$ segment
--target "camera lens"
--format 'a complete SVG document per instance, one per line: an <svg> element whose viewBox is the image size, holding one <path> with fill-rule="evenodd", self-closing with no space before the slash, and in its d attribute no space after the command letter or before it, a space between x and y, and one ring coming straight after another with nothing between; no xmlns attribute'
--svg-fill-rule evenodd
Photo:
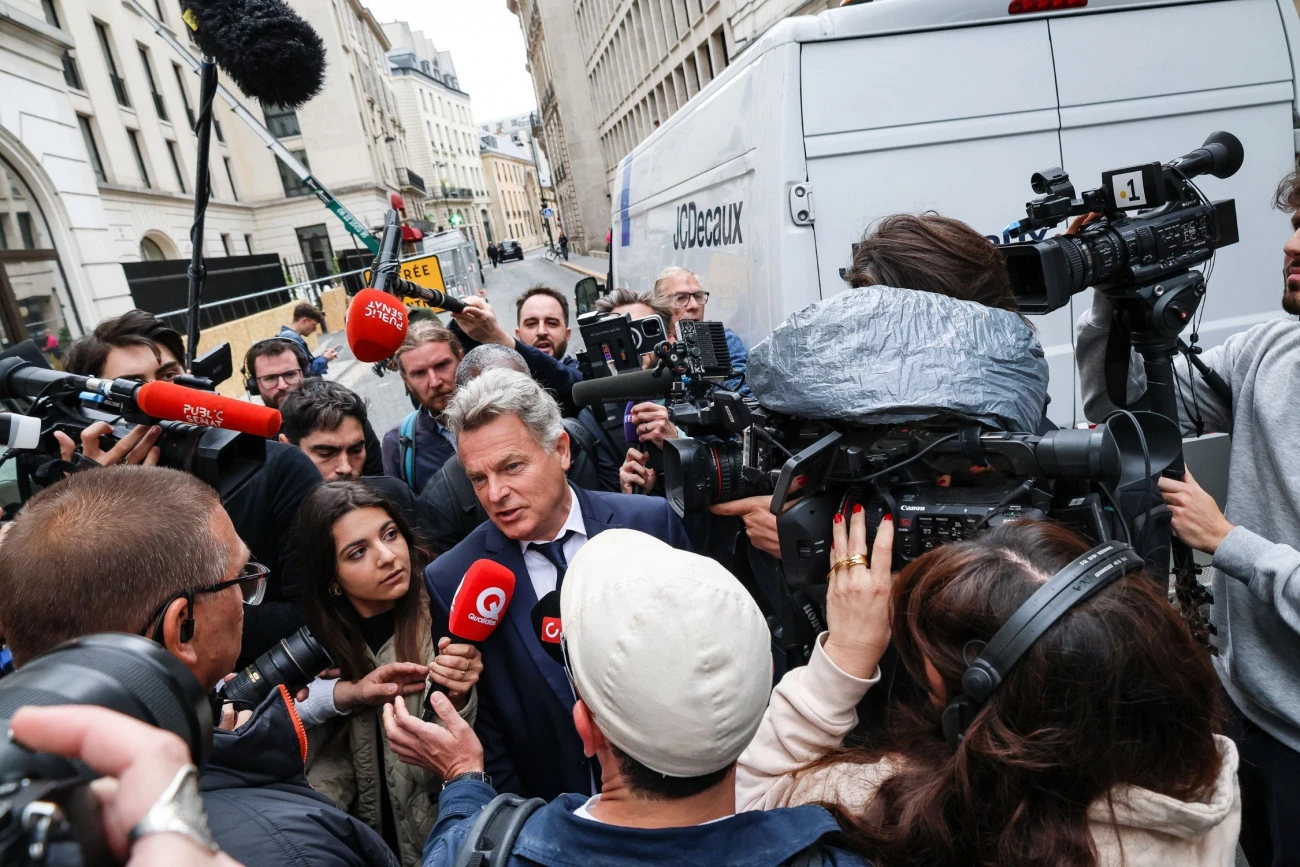
<svg viewBox="0 0 1300 867"><path fill-rule="evenodd" d="M194 763L201 766L211 745L213 720L206 693L189 670L157 643L135 635L108 633L86 636L65 643L36 658L0 681L0 725L6 726L13 713L22 706L94 705L114 710L177 735L188 744ZM31 773L33 766L50 765L49 757L38 757L7 741L0 745L0 780Z"/></svg>
<svg viewBox="0 0 1300 867"><path fill-rule="evenodd" d="M322 671L334 665L331 656L309 631L305 625L292 635L280 640L277 644L256 659L234 678L227 682L221 692L225 699L239 705L256 708L274 689L283 684L293 693L306 686Z"/></svg>
<svg viewBox="0 0 1300 867"><path fill-rule="evenodd" d="M665 439L664 458L666 496L671 506L680 516L705 510L711 505L736 499L759 491L746 484L743 474L743 459L742 448L738 443L722 442L704 442L692 439Z"/></svg>

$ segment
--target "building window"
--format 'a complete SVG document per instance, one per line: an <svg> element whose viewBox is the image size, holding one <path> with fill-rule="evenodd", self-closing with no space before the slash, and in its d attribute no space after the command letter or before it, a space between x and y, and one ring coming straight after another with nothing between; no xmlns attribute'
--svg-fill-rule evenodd
<svg viewBox="0 0 1300 867"><path fill-rule="evenodd" d="M223 157L223 162L225 171L230 187L232 200L239 201L239 198L230 160L228 157Z"/></svg>
<svg viewBox="0 0 1300 867"><path fill-rule="evenodd" d="M99 21L95 21L94 26L105 60L109 75L118 104L129 109L131 105L125 83L119 73L111 47L110 38L106 26Z"/></svg>
<svg viewBox="0 0 1300 867"><path fill-rule="evenodd" d="M83 87L75 59L69 50L64 50L61 59L66 85L70 88L82 91ZM41 0L42 9L46 22L57 29L63 29L53 0Z"/></svg>
<svg viewBox="0 0 1300 867"><path fill-rule="evenodd" d="M140 241L140 254L142 261L161 261L167 259L160 246L152 239L145 237Z"/></svg>
<svg viewBox="0 0 1300 867"><path fill-rule="evenodd" d="M251 255L254 253L253 246L253 235L245 233L244 238L245 246L248 254Z"/></svg>
<svg viewBox="0 0 1300 867"><path fill-rule="evenodd" d="M92 169L98 182L107 183L106 173L94 135L90 118L83 115L78 115L78 121L90 160Z"/></svg>
<svg viewBox="0 0 1300 867"><path fill-rule="evenodd" d="M166 23L166 20L162 5L161 0L154 0L154 6L157 16L158 21Z"/></svg>
<svg viewBox="0 0 1300 867"><path fill-rule="evenodd" d="M231 236L227 233L222 233L220 236L226 257L230 257L234 254L231 248Z"/></svg>
<svg viewBox="0 0 1300 867"><path fill-rule="evenodd" d="M191 104L188 98L188 93L185 85L182 67L178 64L173 63L173 68L178 88L180 92L184 109L190 129L193 130L195 126L196 120Z"/></svg>
<svg viewBox="0 0 1300 867"><path fill-rule="evenodd" d="M264 104L263 109L268 130L277 138L286 138L302 135L295 109Z"/></svg>
<svg viewBox="0 0 1300 867"><path fill-rule="evenodd" d="M167 140L166 144L171 162L173 167L181 194L187 194L187 190L184 177L184 174L178 154L176 142L171 140Z"/></svg>
<svg viewBox="0 0 1300 867"><path fill-rule="evenodd" d="M215 103L214 101L212 121L212 127L219 143L225 144L225 137L220 122L216 116L215 111Z"/></svg>
<svg viewBox="0 0 1300 867"><path fill-rule="evenodd" d="M162 121L169 121L167 110L154 75L148 51L144 46L138 46L140 59L153 100L158 117Z"/></svg>
<svg viewBox="0 0 1300 867"><path fill-rule="evenodd" d="M32 220L30 212L23 211L16 214L20 234L22 241L22 249L26 249L31 250L36 248L36 243L34 237Z"/></svg>
<svg viewBox="0 0 1300 867"><path fill-rule="evenodd" d="M312 195L312 190L287 166L282 162L276 161L286 198L291 198ZM310 167L305 149L291 152L305 167Z"/></svg>
<svg viewBox="0 0 1300 867"><path fill-rule="evenodd" d="M153 188L148 171L143 150L139 138L139 131L127 128L127 133L130 144L135 157L140 178L143 186L147 188Z"/></svg>

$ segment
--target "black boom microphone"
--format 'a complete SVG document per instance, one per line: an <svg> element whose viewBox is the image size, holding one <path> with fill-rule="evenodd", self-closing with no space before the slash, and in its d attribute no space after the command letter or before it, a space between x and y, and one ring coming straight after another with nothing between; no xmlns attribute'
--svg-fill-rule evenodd
<svg viewBox="0 0 1300 867"><path fill-rule="evenodd" d="M192 30L197 47L223 70L243 93L267 105L296 108L317 95L323 86L326 61L324 43L314 29L282 0L180 0L186 22Z"/></svg>
<svg viewBox="0 0 1300 867"><path fill-rule="evenodd" d="M1170 166L1189 178L1207 173L1221 179L1225 179L1234 175L1242 166L1244 159L1244 149L1240 140L1234 134L1224 131L1216 131L1209 136L1202 146L1171 162Z"/></svg>
<svg viewBox="0 0 1300 867"><path fill-rule="evenodd" d="M647 399L664 397L670 394L674 381L673 375L668 370L647 370L608 376L576 383L572 389L572 398L579 406L594 406L609 401Z"/></svg>

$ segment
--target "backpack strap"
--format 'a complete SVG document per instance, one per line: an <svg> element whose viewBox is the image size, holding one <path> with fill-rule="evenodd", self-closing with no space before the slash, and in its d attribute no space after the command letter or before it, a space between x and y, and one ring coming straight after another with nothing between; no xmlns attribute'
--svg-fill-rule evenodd
<svg viewBox="0 0 1300 867"><path fill-rule="evenodd" d="M504 867L508 862L516 840L528 818L545 803L541 798L525 799L508 793L498 795L486 805L471 827L470 831L462 843L454 861L454 867Z"/></svg>
<svg viewBox="0 0 1300 867"><path fill-rule="evenodd" d="M399 429L399 470L403 481L414 491L415 487L415 426L419 413L418 409L405 416Z"/></svg>

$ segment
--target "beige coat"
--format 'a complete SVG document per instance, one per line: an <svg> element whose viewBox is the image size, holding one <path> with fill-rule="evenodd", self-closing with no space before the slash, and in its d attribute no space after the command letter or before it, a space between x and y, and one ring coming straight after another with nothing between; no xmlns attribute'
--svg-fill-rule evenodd
<svg viewBox="0 0 1300 867"><path fill-rule="evenodd" d="M398 858L402 865L419 865L422 860L422 850L437 816L437 803L442 781L436 773L402 763L391 751L384 735L382 748L377 743L376 719L382 724L381 708L373 707L331 721L312 731L312 742L322 744L308 762L307 779L315 789L328 797L340 808L365 822L377 832L382 833L379 774L383 774L387 787L399 844ZM371 659L375 666L396 662L394 640L390 638ZM475 689L460 716L472 725L476 714L477 694ZM428 629L422 631L421 653L430 661L436 656ZM421 693L405 697L408 711L419 716Z"/></svg>
<svg viewBox="0 0 1300 867"><path fill-rule="evenodd" d="M889 759L868 765L840 764L797 776L795 772L839 745L858 722L855 707L880 675L867 681L842 672L823 651L824 634L817 642L809 665L788 672L775 689L757 734L739 760L737 780L737 810L767 809L823 801L840 804L851 810L863 807L898 765ZM1241 817L1237 751L1230 739L1215 737L1222 760L1218 780L1199 802L1183 802L1136 786L1119 787L1113 794L1116 820L1113 824L1104 800L1093 805L1088 814L1101 867L1233 867Z"/></svg>

